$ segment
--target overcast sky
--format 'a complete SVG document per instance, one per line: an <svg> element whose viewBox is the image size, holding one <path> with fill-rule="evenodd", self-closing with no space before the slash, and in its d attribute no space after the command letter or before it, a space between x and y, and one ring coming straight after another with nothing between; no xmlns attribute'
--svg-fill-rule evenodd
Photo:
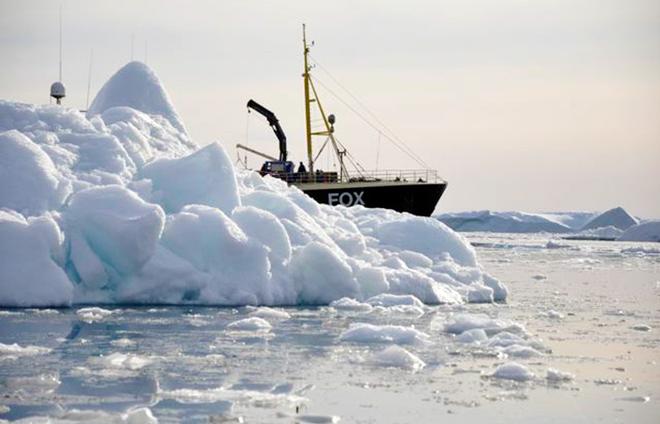
<svg viewBox="0 0 660 424"><path fill-rule="evenodd" d="M63 4L64 37L64 82L68 89L67 105L85 109L90 55L93 50L91 97L117 69L132 59L144 61L159 75L194 140L201 144L220 140L233 158L237 141L274 154L278 146L265 121L245 109L246 100L253 98L276 112L288 136L292 160L304 160L304 132L301 22L308 24L308 37L316 42L311 54L323 66L314 70L319 80L341 95L325 68L434 169L449 181L449 187L439 206L440 211L484 209L537 211L602 210L619 205L642 217L660 217L660 3L656 0L543 0L329 1L73 1L0 1L0 98L31 103L48 103L48 86L58 78L58 9ZM418 164L404 155L320 86L324 109L337 115L336 134L365 168L415 168ZM260 161L252 157L250 164L258 168ZM324 169L332 168L332 161L323 161Z"/></svg>

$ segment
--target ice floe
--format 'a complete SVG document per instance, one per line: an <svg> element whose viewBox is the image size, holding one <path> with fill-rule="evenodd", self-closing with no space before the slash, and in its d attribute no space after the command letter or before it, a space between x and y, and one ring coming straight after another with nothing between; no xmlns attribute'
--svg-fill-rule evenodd
<svg viewBox="0 0 660 424"><path fill-rule="evenodd" d="M429 335L414 328L394 325L375 325L363 323L357 323L352 325L340 335L340 340L345 341L359 343L383 343L406 344L422 344L427 343L431 340Z"/></svg>
<svg viewBox="0 0 660 424"><path fill-rule="evenodd" d="M660 220L654 220L652 221L648 221L629 227L619 238L620 241L660 242Z"/></svg>
<svg viewBox="0 0 660 424"><path fill-rule="evenodd" d="M523 365L516 362L508 362L497 367L491 376L498 379L511 380L522 382L532 380L535 376L527 367Z"/></svg>
<svg viewBox="0 0 660 424"><path fill-rule="evenodd" d="M232 322L227 325L227 329L233 331L239 331L262 332L269 332L272 328L271 324L267 321L261 318L257 317L251 317Z"/></svg>
<svg viewBox="0 0 660 424"><path fill-rule="evenodd" d="M407 350L397 345L392 345L373 355L373 361L376 365L380 366L407 369L413 371L419 371L427 365L421 359Z"/></svg>
<svg viewBox="0 0 660 424"><path fill-rule="evenodd" d="M10 344L6 344L0 343L0 359L14 359L20 356L27 356L47 354L47 353L52 352L50 348L35 346L30 345L22 346L16 343Z"/></svg>

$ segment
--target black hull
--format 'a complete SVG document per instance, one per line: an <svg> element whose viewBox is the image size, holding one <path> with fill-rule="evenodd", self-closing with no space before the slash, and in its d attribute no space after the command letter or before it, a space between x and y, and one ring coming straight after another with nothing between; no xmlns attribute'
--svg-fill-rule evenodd
<svg viewBox="0 0 660 424"><path fill-rule="evenodd" d="M431 216L439 200L447 187L447 182L433 183L418 183L396 182L387 183L379 182L374 183L364 182L340 184L297 184L300 189L318 202L323 204L348 206L361 205L371 208L383 208L390 209L400 212L406 212L421 216Z"/></svg>

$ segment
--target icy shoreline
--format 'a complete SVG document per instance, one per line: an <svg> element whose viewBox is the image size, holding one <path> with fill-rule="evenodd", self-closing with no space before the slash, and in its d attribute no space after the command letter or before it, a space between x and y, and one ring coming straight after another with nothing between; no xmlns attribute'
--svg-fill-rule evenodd
<svg viewBox="0 0 660 424"><path fill-rule="evenodd" d="M391 211L321 206L296 189L274 179L249 172L236 172L223 147L215 143L199 149L189 138L157 75L144 65L133 61L116 73L101 90L87 115L63 107L27 105L0 100L0 177L6 182L0 190L0 307L44 307L86 304L293 305L324 305L345 297L363 301L380 294L411 295L426 304L506 301L507 287L483 271L469 242L435 219L415 217Z"/></svg>

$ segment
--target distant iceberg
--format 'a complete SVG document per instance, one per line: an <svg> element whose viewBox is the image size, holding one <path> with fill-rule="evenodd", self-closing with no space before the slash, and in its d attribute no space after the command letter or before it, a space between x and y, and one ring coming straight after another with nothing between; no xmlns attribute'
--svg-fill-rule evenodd
<svg viewBox="0 0 660 424"><path fill-rule="evenodd" d="M621 207L616 207L595 216L586 223L581 229L581 231L593 230L598 228L611 227L617 228L620 230L625 230L630 227L637 224L640 222Z"/></svg>
<svg viewBox="0 0 660 424"><path fill-rule="evenodd" d="M161 82L146 65L132 61L105 83L86 115L72 109L52 105L40 106L0 101L0 260L0 306L64 306L74 304L158 304L275 305L326 304L346 297L358 302L383 294L409 297L382 297L378 299L407 299L415 305L417 299L427 304L504 301L507 296L507 287L484 271L468 241L436 219L408 216L390 210L321 206L295 187L253 172L237 172L221 144L211 144L201 148L191 141Z"/></svg>
<svg viewBox="0 0 660 424"><path fill-rule="evenodd" d="M623 241L657 242L660 242L660 220L650 220L630 227L620 236L618 240Z"/></svg>
<svg viewBox="0 0 660 424"><path fill-rule="evenodd" d="M456 231L473 231L519 233L534 233L538 232L559 233L569 233L580 227L595 214L588 212L529 213L516 211L500 212L485 210L468 212L446 213L435 217Z"/></svg>

